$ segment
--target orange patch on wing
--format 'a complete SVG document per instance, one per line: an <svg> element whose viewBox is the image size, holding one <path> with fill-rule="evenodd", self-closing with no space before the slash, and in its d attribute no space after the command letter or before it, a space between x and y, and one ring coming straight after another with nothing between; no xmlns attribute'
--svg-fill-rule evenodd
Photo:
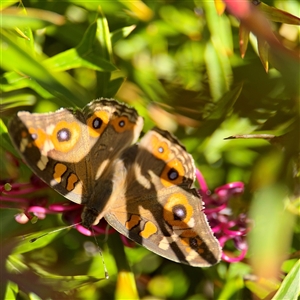
<svg viewBox="0 0 300 300"><path fill-rule="evenodd" d="M62 152L67 152L71 150L79 140L81 133L81 129L79 124L75 122L67 123L69 122L64 121L60 121L55 127L53 131L51 136L51 140L54 146L55 150ZM64 141L59 141L58 136L59 131L64 129L68 131L70 135L69 139Z"/></svg>
<svg viewBox="0 0 300 300"><path fill-rule="evenodd" d="M119 133L121 133L127 130L133 130L135 123L130 122L128 118L129 117L123 116L121 117L117 117L112 120L111 123L115 130L116 131Z"/></svg>
<svg viewBox="0 0 300 300"><path fill-rule="evenodd" d="M61 183L62 179L62 175L66 172L67 168L66 165L65 165L61 163L57 163L54 168L54 171L53 176L54 180L58 183Z"/></svg>
<svg viewBox="0 0 300 300"><path fill-rule="evenodd" d="M75 186L75 185L79 180L77 176L77 174L76 176L73 172L72 175L71 173L67 180L67 184L66 188L69 192L70 191L74 190Z"/></svg>
<svg viewBox="0 0 300 300"><path fill-rule="evenodd" d="M28 130L33 140L34 145L40 149L42 149L44 145L47 138L47 136L45 132L41 129L37 129L32 127L31 126ZM27 134L26 135L27 137Z"/></svg>
<svg viewBox="0 0 300 300"><path fill-rule="evenodd" d="M189 228L188 222L191 220L193 213L193 207L190 205L186 196L180 193L174 193L168 198L167 202L164 207L163 216L164 219L169 225L183 229ZM177 206L184 209L185 214L184 218L180 219L181 220L175 219L175 218L173 210L175 206Z"/></svg>
<svg viewBox="0 0 300 300"><path fill-rule="evenodd" d="M152 153L155 157L164 161L169 161L167 160L171 159L171 151L170 151L167 143L166 142L162 142L155 136L153 136L151 140L151 144L153 149Z"/></svg>
<svg viewBox="0 0 300 300"><path fill-rule="evenodd" d="M191 248L189 244L189 239L187 238L181 238L179 239L181 243L184 247L187 252L190 253L191 249Z"/></svg>
<svg viewBox="0 0 300 300"><path fill-rule="evenodd" d="M158 229L157 230L157 226L153 223L149 221L147 223L146 221L144 228L144 229L138 234L142 237L146 239L150 237L152 235L156 233Z"/></svg>
<svg viewBox="0 0 300 300"><path fill-rule="evenodd" d="M92 116L87 119L87 123L89 135L92 137L96 138L100 136L102 136L101 135L107 126L107 125L109 121L109 116L108 112L104 111L96 111ZM94 122L98 117L102 123L100 123L100 128L94 128Z"/></svg>
<svg viewBox="0 0 300 300"><path fill-rule="evenodd" d="M136 226L137 225L138 225L141 220L140 216L136 215L131 215L130 219L125 223L125 227L129 230L130 230Z"/></svg>
<svg viewBox="0 0 300 300"><path fill-rule="evenodd" d="M190 252L191 250L192 249L198 253L200 254L204 252L204 251L201 247L201 245L203 242L198 236L196 232L192 230L184 230L180 236L180 242L185 246L187 251ZM192 247L191 244L193 245ZM192 243L190 242L192 241Z"/></svg>
<svg viewBox="0 0 300 300"><path fill-rule="evenodd" d="M161 182L165 187L169 187L174 185L178 185L182 183L183 182L184 172L184 168L182 164L179 160L175 159L173 159L173 160L167 163L160 177L161 177ZM169 172L172 172L172 168L174 173L175 172L177 172L177 178L173 179L173 180L169 178L170 174Z"/></svg>

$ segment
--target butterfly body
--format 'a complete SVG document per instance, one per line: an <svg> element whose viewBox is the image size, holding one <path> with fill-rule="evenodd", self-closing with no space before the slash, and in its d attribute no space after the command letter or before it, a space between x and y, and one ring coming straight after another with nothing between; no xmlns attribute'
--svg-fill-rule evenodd
<svg viewBox="0 0 300 300"><path fill-rule="evenodd" d="M9 131L13 142L23 158L36 174L55 190L73 202L85 205L82 215L82 223L86 228L97 224L103 216L111 226L121 233L152 251L171 260L195 266L210 266L220 261L221 249L209 226L203 211L202 202L196 190L192 188L195 176L195 169L193 160L176 138L166 131L154 128L147 133L136 143L143 126L143 120L134 109L109 98L93 101L81 110L62 109L50 114L31 114L27 112L21 112L9 123Z"/></svg>

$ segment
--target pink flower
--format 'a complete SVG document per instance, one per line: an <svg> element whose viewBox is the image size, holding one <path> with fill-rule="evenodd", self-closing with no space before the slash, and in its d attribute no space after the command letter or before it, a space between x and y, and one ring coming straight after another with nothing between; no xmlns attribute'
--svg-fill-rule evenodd
<svg viewBox="0 0 300 300"><path fill-rule="evenodd" d="M249 220L245 214L241 213L236 217L234 217L231 210L228 205L230 198L240 195L244 192L244 184L241 182L235 182L226 184L215 189L214 193L211 193L208 188L204 178L200 171L197 168L196 173L196 177L201 188L198 192L202 197L205 206L204 211L212 230L219 241L222 249L227 241L232 240L234 245L241 253L237 256L228 256L223 250L222 257L223 260L229 262L234 262L241 261L246 255L248 248L245 237L249 230L248 226Z"/></svg>

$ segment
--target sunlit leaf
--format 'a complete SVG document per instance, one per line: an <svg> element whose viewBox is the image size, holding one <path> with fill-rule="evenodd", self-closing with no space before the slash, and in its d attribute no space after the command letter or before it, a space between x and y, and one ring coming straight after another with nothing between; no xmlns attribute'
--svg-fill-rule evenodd
<svg viewBox="0 0 300 300"><path fill-rule="evenodd" d="M14 4L19 2L19 0L8 0L4 1L1 1L0 10L1 11L5 9L10 6L14 5Z"/></svg>
<svg viewBox="0 0 300 300"><path fill-rule="evenodd" d="M257 41L259 56L262 63L266 72L270 71L269 70L269 56L268 58L269 50L269 46L267 42L261 38L259 37L257 37Z"/></svg>
<svg viewBox="0 0 300 300"><path fill-rule="evenodd" d="M124 27L115 31L111 33L111 42L113 46L117 41L118 41L125 38L130 35L130 34L136 27L135 25L131 25L131 26Z"/></svg>
<svg viewBox="0 0 300 300"><path fill-rule="evenodd" d="M28 87L32 89L37 92L40 96L47 99L48 98L53 98L53 95L40 86L36 81L32 80L27 76L23 74L18 73L14 71L10 71L12 72L5 72L1 78L0 76L0 89L4 92L8 92L17 90Z"/></svg>
<svg viewBox="0 0 300 300"><path fill-rule="evenodd" d="M143 21L148 21L153 17L153 13L149 7L142 1L138 0L133 2L131 1L122 1L120 0L121 3L129 9L128 13L133 16Z"/></svg>
<svg viewBox="0 0 300 300"><path fill-rule="evenodd" d="M125 299L139 299L138 295L134 277L133 273L124 271L119 271L118 274L116 290L115 295L115 299L120 299L118 300Z"/></svg>
<svg viewBox="0 0 300 300"><path fill-rule="evenodd" d="M285 23L289 24L300 25L300 18L287 12L268 5L261 1L257 7L266 15L268 19L274 22L278 22Z"/></svg>
<svg viewBox="0 0 300 300"><path fill-rule="evenodd" d="M226 6L224 2L222 1L224 0L214 0L217 13L220 15L224 13L223 12L225 11Z"/></svg>
<svg viewBox="0 0 300 300"><path fill-rule="evenodd" d="M112 61L112 50L111 37L109 28L107 20L101 11L100 12L99 16L97 19L97 30L96 37L99 42L100 46L100 50L101 56L102 57L108 61ZM108 94L107 90L110 79L111 74L110 72L102 73L97 72L96 74L97 78L97 82L102 83L97 85L97 89L96 94L104 97L108 96Z"/></svg>
<svg viewBox="0 0 300 300"><path fill-rule="evenodd" d="M99 71L112 71L116 69L110 62L101 56L97 53L95 53L95 49L94 45L97 29L97 22L93 22L89 27L85 33L82 40L79 45L75 48L62 52L46 60L44 64L53 71L63 71L75 68L84 67Z"/></svg>
<svg viewBox="0 0 300 300"><path fill-rule="evenodd" d="M86 92L76 84L72 78L66 73L55 74L50 70L46 68L43 64L31 56L19 46L9 34L3 31L2 32L2 51L3 67L8 70L17 70L21 73L25 74L33 79L37 82L44 88L54 95L60 97L63 101L69 105L73 105L74 101L82 105L85 103L84 99L90 99ZM15 56L12 61L11 56Z"/></svg>
<svg viewBox="0 0 300 300"><path fill-rule="evenodd" d="M276 293L272 300L279 300L284 299L297 300L300 294L300 283L299 285L300 279L300 261L299 259L295 265L294 265L292 269L287 275L284 279L279 289Z"/></svg>
<svg viewBox="0 0 300 300"><path fill-rule="evenodd" d="M212 96L214 100L219 99L226 90L226 83L223 72L222 67L219 60L219 56L214 46L211 42L206 43L205 55L205 59L208 76L210 84L210 89Z"/></svg>
<svg viewBox="0 0 300 300"><path fill-rule="evenodd" d="M248 28L243 25L243 23L241 23L239 27L239 42L241 57L244 58L246 51L248 47L249 37L250 32Z"/></svg>
<svg viewBox="0 0 300 300"><path fill-rule="evenodd" d="M9 152L14 154L14 155L18 156L18 154L14 147L12 145L9 138L8 133L7 127L5 125L2 119L0 119L0 138L1 144L0 142L0 147Z"/></svg>
<svg viewBox="0 0 300 300"><path fill-rule="evenodd" d="M35 233L29 234L24 237L18 239L18 243L16 247L14 249L12 253L13 255L17 254L24 253L44 247L50 243L54 240L59 236L66 233L66 232L62 231L53 231L54 229L52 228L53 229L49 229ZM31 242L31 240L41 236L44 236L33 242ZM60 227L58 228L54 228L56 229L55 230L59 229L63 229L66 227Z"/></svg>
<svg viewBox="0 0 300 300"><path fill-rule="evenodd" d="M20 92L20 94L9 96L2 98L1 102L2 102L0 107L2 111L13 108L21 107L25 106L29 106L33 105L36 101L37 100L35 96L31 94L25 94L27 93L21 94Z"/></svg>
<svg viewBox="0 0 300 300"><path fill-rule="evenodd" d="M48 11L30 8L26 9L26 15L23 14L23 10L21 8L11 7L2 11L1 16L1 22L2 20L1 27L6 28L12 29L16 27L24 27L28 26L32 29L37 29L42 28L51 24L60 25L64 24L66 18L56 13Z"/></svg>

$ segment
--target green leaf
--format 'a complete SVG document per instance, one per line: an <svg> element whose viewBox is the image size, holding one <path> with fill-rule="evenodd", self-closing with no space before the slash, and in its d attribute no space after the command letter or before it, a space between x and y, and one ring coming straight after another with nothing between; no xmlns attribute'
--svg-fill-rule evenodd
<svg viewBox="0 0 300 300"><path fill-rule="evenodd" d="M13 255L17 254L24 253L41 248L42 248L49 244L59 236L66 233L67 230L62 230L61 232L61 229L67 229L64 227L59 227L50 229L40 231L37 233L28 234L28 235L16 239L18 243L16 247L13 250L11 254ZM32 239L35 239L39 237L42 237L35 241L31 242Z"/></svg>
<svg viewBox="0 0 300 300"><path fill-rule="evenodd" d="M68 73L55 73L50 70L35 58L34 58L18 45L11 35L2 30L1 34L2 38L2 57L3 67L8 70L17 70L21 73L25 74L40 84L44 88L49 91L52 95L57 96L62 100L64 104L74 106L74 103L78 105L82 106L86 103L86 99L92 99L73 79Z"/></svg>
<svg viewBox="0 0 300 300"><path fill-rule="evenodd" d="M216 105L216 107L213 112L209 115L208 120L220 120L224 118L232 108L238 98L239 97L243 87L243 84L239 85L233 89L225 93L219 100Z"/></svg>
<svg viewBox="0 0 300 300"><path fill-rule="evenodd" d="M3 28L12 29L16 27L29 27L33 30L45 27L51 24L59 25L63 25L65 21L64 17L56 13L44 10L30 8L26 9L26 16L21 8L14 7L10 7L2 11L1 16L1 27Z"/></svg>
<svg viewBox="0 0 300 300"><path fill-rule="evenodd" d="M109 83L107 91L107 95L105 96L110 97L114 97L123 83L124 82L124 78L118 78L111 80Z"/></svg>
<svg viewBox="0 0 300 300"><path fill-rule="evenodd" d="M9 152L13 154L17 157L19 157L19 155L17 151L15 150L10 141L8 134L7 128L4 123L2 119L0 119L0 147Z"/></svg>
<svg viewBox="0 0 300 300"><path fill-rule="evenodd" d="M16 108L22 106L31 106L35 104L37 99L36 98L33 94L22 93L18 93L18 94L10 96L4 96L1 100L1 110L4 111L9 109Z"/></svg>
<svg viewBox="0 0 300 300"><path fill-rule="evenodd" d="M246 51L248 47L249 37L250 32L248 28L241 23L239 27L239 42L241 57L244 58Z"/></svg>
<svg viewBox="0 0 300 300"><path fill-rule="evenodd" d="M88 28L85 33L79 45L76 47L60 53L46 60L45 61L45 66L54 71L63 71L80 67L84 67L99 71L108 71L110 72L116 70L116 67L108 60L100 56L98 52L94 46L95 38L97 30L97 22L93 22Z"/></svg>
<svg viewBox="0 0 300 300"><path fill-rule="evenodd" d="M124 27L115 31L111 33L111 41L112 45L116 44L119 40L126 38L136 27L135 25L131 25L131 26Z"/></svg>
<svg viewBox="0 0 300 300"><path fill-rule="evenodd" d="M19 2L19 0L8 0L4 1L1 1L0 10L1 11L5 9L7 7L14 5L14 4Z"/></svg>
<svg viewBox="0 0 300 300"><path fill-rule="evenodd" d="M257 41L258 49L259 56L262 63L266 72L268 72L269 68L269 44L263 39L259 37L257 37Z"/></svg>
<svg viewBox="0 0 300 300"><path fill-rule="evenodd" d="M295 265L294 265L292 269L287 275L284 279L280 287L276 293L272 300L283 300L281 299L297 300L300 295L300 261L299 259Z"/></svg>
<svg viewBox="0 0 300 300"><path fill-rule="evenodd" d="M101 54L102 57L109 61L112 61L112 47L109 28L107 20L102 13L97 20L97 40L99 41ZM101 73L97 72L96 77L97 75L97 82L98 82L96 94L103 96L101 97L106 97L108 96L108 92L107 91L111 75L111 73Z"/></svg>
<svg viewBox="0 0 300 300"><path fill-rule="evenodd" d="M274 22L278 22L296 25L300 25L300 18L297 17L287 12L268 5L262 2L260 2L258 6L259 9L266 15L268 19Z"/></svg>
<svg viewBox="0 0 300 300"><path fill-rule="evenodd" d="M50 58L45 61L45 66L52 69L55 72L68 70L77 68L84 67L99 71L113 71L117 69L109 62L103 59L94 53L82 53L77 49L70 49L66 51L58 54Z"/></svg>
<svg viewBox="0 0 300 300"><path fill-rule="evenodd" d="M4 92L8 92L17 90L25 88L30 88L39 94L41 97L46 99L53 98L53 95L46 90L37 83L36 81L32 80L27 76L23 74L20 74L14 71L9 71L11 72L5 72L1 78L0 76L0 90Z"/></svg>
<svg viewBox="0 0 300 300"><path fill-rule="evenodd" d="M205 54L205 60L210 87L210 91L214 100L216 100L220 98L226 90L226 84L224 80L223 73L217 52L214 46L211 42L206 43Z"/></svg>

